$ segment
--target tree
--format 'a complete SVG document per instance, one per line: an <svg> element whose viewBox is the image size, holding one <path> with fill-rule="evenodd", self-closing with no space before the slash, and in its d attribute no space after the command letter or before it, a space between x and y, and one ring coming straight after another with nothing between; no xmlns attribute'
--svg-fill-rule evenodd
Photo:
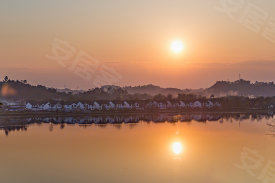
<svg viewBox="0 0 275 183"><path fill-rule="evenodd" d="M21 83L26 84L27 84L27 80L21 80Z"/></svg>
<svg viewBox="0 0 275 183"><path fill-rule="evenodd" d="M159 94L153 97L153 99L157 101L166 101L167 100L166 96L162 95L163 94Z"/></svg>
<svg viewBox="0 0 275 183"><path fill-rule="evenodd" d="M7 82L9 80L8 76L5 76L4 78L4 82Z"/></svg>
<svg viewBox="0 0 275 183"><path fill-rule="evenodd" d="M172 100L173 98L172 94L168 94L167 97L168 100Z"/></svg>
<svg viewBox="0 0 275 183"><path fill-rule="evenodd" d="M197 96L192 94L178 94L178 100L193 100L197 99Z"/></svg>

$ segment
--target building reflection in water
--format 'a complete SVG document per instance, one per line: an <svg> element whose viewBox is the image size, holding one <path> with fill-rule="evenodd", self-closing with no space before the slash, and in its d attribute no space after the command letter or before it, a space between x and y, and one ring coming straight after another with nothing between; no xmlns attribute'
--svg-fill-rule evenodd
<svg viewBox="0 0 275 183"><path fill-rule="evenodd" d="M146 123L175 123L180 122L189 123L193 121L204 123L209 122L217 122L222 123L226 121L231 123L233 120L241 122L248 119L252 121L259 121L263 119L272 119L274 115L262 114L184 114L180 115L162 114L149 114L147 115L127 115L121 116L117 115L111 116L94 116L72 117L39 117L25 118L19 117L15 118L5 117L0 117L0 130L5 132L6 135L13 131L26 131L29 126L34 124L38 125L45 124L50 124L49 130L53 132L54 126L52 125L60 125L60 129L64 129L65 125L78 125L84 127L92 125L96 125L103 128L108 125L112 125L119 129L121 128L121 124L129 124L130 128L134 128L137 124L141 122ZM184 149L183 145L176 141L173 144L173 150L176 154L181 153ZM180 131L176 131L176 135L178 135Z"/></svg>

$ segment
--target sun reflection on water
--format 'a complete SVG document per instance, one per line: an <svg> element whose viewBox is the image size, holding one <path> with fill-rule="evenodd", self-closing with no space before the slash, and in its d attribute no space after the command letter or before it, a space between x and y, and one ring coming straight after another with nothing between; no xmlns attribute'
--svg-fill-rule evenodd
<svg viewBox="0 0 275 183"><path fill-rule="evenodd" d="M176 155L180 155L183 151L183 146L181 142L173 142L172 145L172 152Z"/></svg>

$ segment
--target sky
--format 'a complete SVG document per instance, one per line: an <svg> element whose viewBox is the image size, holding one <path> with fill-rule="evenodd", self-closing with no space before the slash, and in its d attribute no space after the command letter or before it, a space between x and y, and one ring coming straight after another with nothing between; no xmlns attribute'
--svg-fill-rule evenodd
<svg viewBox="0 0 275 183"><path fill-rule="evenodd" d="M205 88L210 86L218 80L226 80L233 81L238 79L240 74L243 79L254 81L275 81L275 57L274 53L275 45L275 2L271 0L196 0L192 1L182 0L62 0L0 0L0 77L7 75L12 79L19 80L27 79L30 84L42 84L50 87L78 89L87 89L102 85L112 84L121 86L153 84L164 87L191 88ZM184 45L183 51L179 53L172 53L170 46L175 39L181 41Z"/></svg>

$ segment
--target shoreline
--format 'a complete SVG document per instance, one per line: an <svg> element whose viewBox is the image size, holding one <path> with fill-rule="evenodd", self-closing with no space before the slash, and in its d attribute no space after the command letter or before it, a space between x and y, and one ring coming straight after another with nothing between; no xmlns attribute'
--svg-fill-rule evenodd
<svg viewBox="0 0 275 183"><path fill-rule="evenodd" d="M123 116L130 115L144 115L165 114L177 115L192 114L270 114L270 111L273 115L273 111L266 110L260 109L241 109L237 110L156 110L128 111L104 111L82 112L83 111L75 112L46 111L38 112L29 111L11 112L1 111L0 113L0 117L35 117L40 116L38 117L44 116L67 117L71 117L92 116L115 116L119 115Z"/></svg>

